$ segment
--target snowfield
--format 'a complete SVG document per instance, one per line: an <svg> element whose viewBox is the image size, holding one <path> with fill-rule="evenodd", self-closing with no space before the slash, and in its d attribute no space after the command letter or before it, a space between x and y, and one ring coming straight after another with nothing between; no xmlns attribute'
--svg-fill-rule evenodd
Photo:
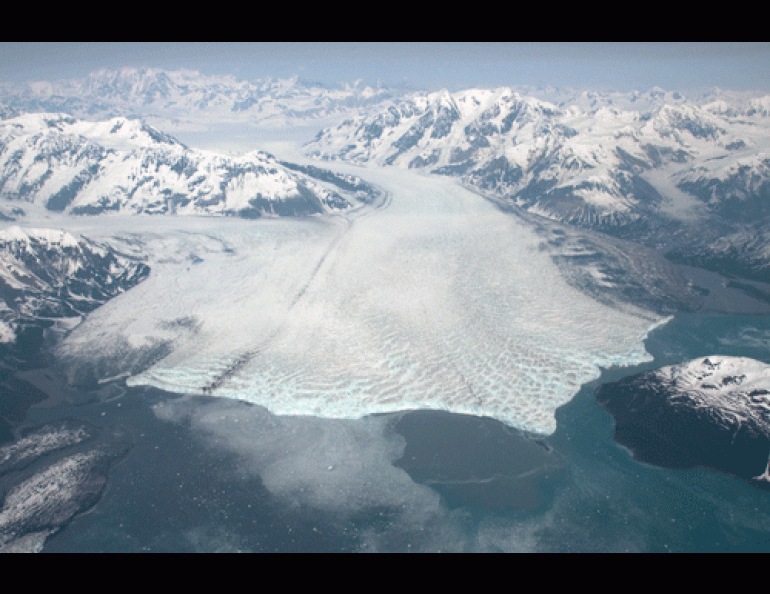
<svg viewBox="0 0 770 594"><path fill-rule="evenodd" d="M649 330L666 319L630 305L622 308L602 304L567 283L534 229L450 180L406 171L370 169L359 174L389 192L387 204L324 218L249 221L190 217L109 217L70 219L78 232L98 240L108 240L124 253L145 254L152 273L148 279L91 314L57 349L60 359L71 364L72 377L90 373L100 380L126 376L128 384L151 386L178 393L211 395L257 403L276 413L352 419L379 412L429 408L493 417L520 429L548 435L555 430L555 410L576 395L581 385L599 376L601 366L636 364L650 359L642 344Z"/></svg>

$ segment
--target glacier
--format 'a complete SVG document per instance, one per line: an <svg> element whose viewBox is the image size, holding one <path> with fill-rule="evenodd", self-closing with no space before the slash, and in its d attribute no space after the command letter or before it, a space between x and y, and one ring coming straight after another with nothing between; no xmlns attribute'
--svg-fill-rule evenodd
<svg viewBox="0 0 770 594"><path fill-rule="evenodd" d="M642 343L652 328L666 321L664 316L639 308L601 303L568 284L532 227L450 180L409 171L365 169L365 178L387 192L385 203L323 218L249 221L188 218L121 217L68 219L82 235L110 242L124 253L145 254L152 272L147 280L96 310L57 347L58 359L92 367L91 374L102 381L124 376L130 386L150 386L172 392L238 399L263 406L275 414L346 418L413 409L433 409L492 417L516 428L546 435L556 430L555 410L573 398L583 384L598 377L602 367L636 364L651 360Z"/></svg>

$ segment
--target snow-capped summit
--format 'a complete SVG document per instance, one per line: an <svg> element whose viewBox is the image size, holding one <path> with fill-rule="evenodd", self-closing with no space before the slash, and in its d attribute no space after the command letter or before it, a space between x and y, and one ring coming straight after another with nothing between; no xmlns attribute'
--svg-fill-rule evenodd
<svg viewBox="0 0 770 594"><path fill-rule="evenodd" d="M693 104L677 105L665 104L649 114L649 124L644 125L643 130L653 136L658 135L663 139L673 138L677 143L685 146L696 139L715 141L725 133L724 124L719 122L717 116L711 114L706 110ZM691 136L682 136L684 134Z"/></svg>
<svg viewBox="0 0 770 594"><path fill-rule="evenodd" d="M156 214L233 215L247 217L320 214L346 209L356 204L362 197L358 191L351 192L328 176L323 180L286 167L266 152L254 151L237 157L190 149L172 137L138 120L119 117L100 122L83 121L64 114L24 114L0 123L0 197L13 202L31 203L51 211L73 214L99 214L109 212Z"/></svg>
<svg viewBox="0 0 770 594"><path fill-rule="evenodd" d="M173 137L137 119L131 119L124 117L117 117L106 121L93 122L79 121L72 126L71 133L79 134L108 148L123 150L142 147L152 147L161 144L186 148L183 144Z"/></svg>
<svg viewBox="0 0 770 594"><path fill-rule="evenodd" d="M50 247L55 246L59 246L63 248L74 248L79 246L79 240L68 232L63 230L23 228L17 225L0 230L0 245L8 246L10 244L15 243L24 245L26 249L30 248L32 244L37 243L45 244Z"/></svg>
<svg viewBox="0 0 770 594"><path fill-rule="evenodd" d="M135 118L117 117L102 121L91 121L79 120L67 114L61 113L28 113L18 115L13 118L13 123L3 127L6 137L10 136L37 135L48 132L59 132L63 135L83 138L106 149L127 150L155 147L159 144L186 148L183 144L171 136Z"/></svg>
<svg viewBox="0 0 770 594"><path fill-rule="evenodd" d="M85 95L99 96L105 99L114 99L126 102L139 102L149 103L167 98L171 95L173 88L185 80L197 78L201 74L191 71L180 71L175 80L162 70L150 68L142 68L126 67L115 71L104 69L97 70L89 74L82 83L81 90Z"/></svg>
<svg viewBox="0 0 770 594"><path fill-rule="evenodd" d="M663 383L680 392L677 398L689 400L691 406L719 408L724 414L729 409L730 415L740 415L745 419L752 416L770 432L770 365L748 358L717 356L710 356L677 365L663 368L658 371L658 376Z"/></svg>
<svg viewBox="0 0 770 594"><path fill-rule="evenodd" d="M770 457L770 365L750 358L718 356L709 356L633 376L616 383L603 385L597 392L597 401L615 417L617 439L643 460L664 466L677 467L705 466L737 476L764 490L770 490L770 477L768 461Z"/></svg>

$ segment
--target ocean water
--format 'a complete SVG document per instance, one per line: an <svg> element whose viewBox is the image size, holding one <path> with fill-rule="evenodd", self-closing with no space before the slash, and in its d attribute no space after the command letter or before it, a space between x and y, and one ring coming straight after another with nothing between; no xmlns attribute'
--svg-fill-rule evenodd
<svg viewBox="0 0 770 594"><path fill-rule="evenodd" d="M761 552L770 550L770 496L734 478L703 469L669 471L637 462L612 439L612 418L594 403L594 383L584 387L573 400L556 411L557 431L546 437L527 434L492 419L437 411L417 411L369 416L359 420L339 420L302 416L277 417L258 405L222 399L173 395L151 388L133 388L99 401L32 409L30 423L75 415L94 425L121 425L131 432L135 446L122 462L113 467L101 501L46 541L43 551L166 552L531 552ZM682 315L652 333L645 345L656 360L638 367L606 369L598 383L671 362L717 353L769 360L770 321L767 317Z"/></svg>

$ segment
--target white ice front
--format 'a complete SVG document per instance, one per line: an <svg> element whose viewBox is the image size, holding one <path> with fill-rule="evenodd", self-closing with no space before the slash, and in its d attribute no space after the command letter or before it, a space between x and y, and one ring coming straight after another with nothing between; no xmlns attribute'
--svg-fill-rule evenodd
<svg viewBox="0 0 770 594"><path fill-rule="evenodd" d="M372 170L364 177L386 188L393 198L389 206L353 219L253 221L196 220L194 227L139 228L126 247L138 240L151 255L152 275L147 281L98 310L67 339L62 351L103 358L121 342L134 348L160 341L172 341L172 353L128 382L132 385L148 385L174 392L206 394L255 402L278 414L304 414L343 418L415 408L431 408L493 417L515 427L547 434L555 429L554 411L573 397L582 384L598 376L600 366L631 364L650 359L641 343L657 319L644 312L622 311L601 304L568 285L531 228L450 181L401 171Z"/></svg>

